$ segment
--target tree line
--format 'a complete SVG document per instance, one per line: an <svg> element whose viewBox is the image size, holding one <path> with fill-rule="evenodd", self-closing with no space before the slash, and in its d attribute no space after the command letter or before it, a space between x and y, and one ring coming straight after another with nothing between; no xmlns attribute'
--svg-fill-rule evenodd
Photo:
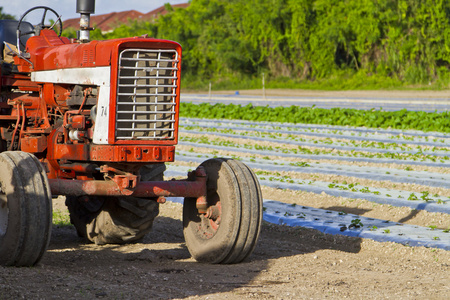
<svg viewBox="0 0 450 300"><path fill-rule="evenodd" d="M191 0L188 9L174 9L169 5L165 5L171 12L152 22L141 22L130 20L129 24L123 24L111 32L103 34L97 29L91 35L93 39L108 39L148 34L153 37L174 40L183 45L183 74L189 78L217 81L233 78L260 76L262 72L270 79L312 82L332 77L359 76L365 79L376 78L391 79L410 84L419 84L441 82L445 85L450 82L449 70L450 66L450 1L443 0L237 0ZM65 33L74 36L75 32L70 30Z"/></svg>
<svg viewBox="0 0 450 300"><path fill-rule="evenodd" d="M326 78L338 74L362 74L369 77L374 76L391 77L407 83L426 83L438 80L448 81L450 64L450 1L443 0L241 0L193 0L188 8L175 10L161 17L154 23L135 23L117 28L113 33L107 34L107 38L138 34L145 31L155 37L179 41L183 47L183 70L190 75L213 80L239 75L252 75L264 72L273 78L288 78L298 80L314 80Z"/></svg>

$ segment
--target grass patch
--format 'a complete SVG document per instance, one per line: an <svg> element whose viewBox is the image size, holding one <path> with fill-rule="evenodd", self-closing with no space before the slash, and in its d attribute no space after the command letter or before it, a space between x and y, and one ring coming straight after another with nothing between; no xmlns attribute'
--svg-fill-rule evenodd
<svg viewBox="0 0 450 300"><path fill-rule="evenodd" d="M368 74L363 70L357 72L353 72L346 70L341 71L336 71L331 75L326 78L311 80L302 80L297 78L283 77L273 77L265 76L265 89L298 89L336 91L345 90L441 90L449 88L450 79L445 77L425 84L412 84L397 78L376 74ZM209 79L187 74L183 74L182 79L182 86L184 90L209 91L209 83L211 83L211 89L216 91L221 90L237 90L262 89L262 74L253 75L235 74L222 75L220 78L213 78Z"/></svg>
<svg viewBox="0 0 450 300"><path fill-rule="evenodd" d="M67 211L55 210L57 211L53 211L53 225L58 227L62 227L73 226L70 221L70 217L68 212Z"/></svg>

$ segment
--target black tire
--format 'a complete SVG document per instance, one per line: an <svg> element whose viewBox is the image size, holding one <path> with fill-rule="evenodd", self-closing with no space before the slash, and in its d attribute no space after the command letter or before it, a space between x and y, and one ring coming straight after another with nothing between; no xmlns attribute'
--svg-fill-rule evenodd
<svg viewBox="0 0 450 300"><path fill-rule="evenodd" d="M0 155L0 264L6 266L32 266L38 263L47 249L51 237L52 219L52 200L49 183L44 169L38 159L33 154L17 151L4 151Z"/></svg>
<svg viewBox="0 0 450 300"><path fill-rule="evenodd" d="M154 220L159 212L159 204L153 199L145 199L133 197L86 197L88 196L79 197L67 196L66 201L70 214L71 222L75 227L79 236L84 237L98 245L109 244L121 244L139 241L151 230ZM158 181L163 180L164 164L155 164L142 167L140 171L142 181Z"/></svg>
<svg viewBox="0 0 450 300"><path fill-rule="evenodd" d="M223 159L211 159L200 164L205 168L207 175L207 197L208 207L216 211L208 217L199 213L196 207L196 200L192 198L186 198L184 202L183 215L184 234L187 247L193 258L200 262L229 264L241 262L252 253L258 240L262 219L262 196L258 180L252 171L244 164L238 161Z"/></svg>
<svg viewBox="0 0 450 300"><path fill-rule="evenodd" d="M5 151L7 151L7 142L4 140L0 138L0 153L1 153Z"/></svg>

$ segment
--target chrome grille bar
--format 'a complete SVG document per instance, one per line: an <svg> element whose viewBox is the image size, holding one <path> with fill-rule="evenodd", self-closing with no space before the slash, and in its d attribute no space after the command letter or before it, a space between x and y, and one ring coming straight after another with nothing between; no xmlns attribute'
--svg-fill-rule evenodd
<svg viewBox="0 0 450 300"><path fill-rule="evenodd" d="M162 111L158 112L150 111L141 112L131 111L122 111L122 113L126 113L130 114L134 113L139 114L150 114L167 113L171 113L171 111ZM121 119L122 120L117 120L118 122L123 120Z"/></svg>
<svg viewBox="0 0 450 300"><path fill-rule="evenodd" d="M178 62L176 63L180 62L178 60L166 59L151 59L153 58L145 59L140 59L142 58L137 59L124 57L122 60L125 61L129 60L132 61L137 61L135 60L144 61L157 61L174 62Z"/></svg>
<svg viewBox="0 0 450 300"><path fill-rule="evenodd" d="M123 128L125 129L120 129L120 131L133 131L136 129L130 128ZM153 130L151 129L140 129L140 131L145 132L149 132ZM175 129L170 129L170 131L172 131Z"/></svg>
<svg viewBox="0 0 450 300"><path fill-rule="evenodd" d="M118 93L119 96L137 96L135 97L144 96L176 96L176 94L166 94L146 93ZM161 87L163 86L155 86L155 88Z"/></svg>
<svg viewBox="0 0 450 300"><path fill-rule="evenodd" d="M117 87L115 136L117 140L161 140L174 139L175 120L176 93L179 65L178 54L176 50L166 49L155 50L145 49L126 49L119 54L119 70Z"/></svg>
<svg viewBox="0 0 450 300"><path fill-rule="evenodd" d="M124 119L122 120L118 120L118 122L129 122L133 121L137 123L141 122L145 123L146 122L161 122L158 120L138 120L128 119ZM165 122L174 122L176 121L167 121ZM118 129L121 130L128 130L126 129ZM142 130L144 130L143 128Z"/></svg>
<svg viewBox="0 0 450 300"><path fill-rule="evenodd" d="M152 71L152 69L151 68L139 67L122 67L120 69L138 70L148 71ZM158 69L162 70L176 70L176 68L168 67L162 67ZM149 62L151 61L146 61ZM161 61L156 61L159 62Z"/></svg>
<svg viewBox="0 0 450 300"><path fill-rule="evenodd" d="M176 88L176 85L158 85L159 87L163 86L161 87L171 87ZM121 84L120 87L132 87L135 85L131 85ZM149 87L157 87L157 85L149 85Z"/></svg>
<svg viewBox="0 0 450 300"><path fill-rule="evenodd" d="M149 77L143 76L136 77L134 76L123 76L122 79L175 79L178 77L168 76L162 76L158 77L154 76L147 76Z"/></svg>

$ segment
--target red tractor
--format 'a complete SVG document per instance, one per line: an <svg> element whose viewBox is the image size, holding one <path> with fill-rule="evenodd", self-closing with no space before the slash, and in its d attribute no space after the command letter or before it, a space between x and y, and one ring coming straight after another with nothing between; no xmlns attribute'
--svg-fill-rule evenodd
<svg viewBox="0 0 450 300"><path fill-rule="evenodd" d="M262 197L257 178L251 170L241 162L223 158L211 159L204 162L185 179L164 181L165 162L174 162L177 141L180 93L181 47L178 43L144 36L103 41L90 41L90 14L94 12L95 0L78 0L77 10L81 15L78 39L61 38L62 24L60 17L52 8L41 6L30 9L17 21L0 19L0 264L8 266L31 266L40 261L50 241L52 222L52 196L65 195L71 220L79 235L99 244L140 241L150 229L159 211L159 204L165 202L165 197L184 197L183 216L183 229L187 248L196 261L214 263L237 263L248 257L255 247L262 222ZM41 22L34 26L24 20L29 12L42 12ZM56 21L52 26L45 24L47 14L54 14Z"/></svg>

